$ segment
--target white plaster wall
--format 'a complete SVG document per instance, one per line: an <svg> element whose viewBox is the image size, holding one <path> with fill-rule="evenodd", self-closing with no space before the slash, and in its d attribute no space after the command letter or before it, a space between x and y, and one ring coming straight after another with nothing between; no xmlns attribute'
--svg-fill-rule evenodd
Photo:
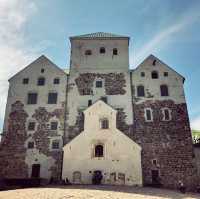
<svg viewBox="0 0 200 199"><path fill-rule="evenodd" d="M73 172L80 171L82 175L82 179L80 183L87 184L92 183L92 172L95 170L101 170L103 175L103 184L121 184L117 177L117 182L110 182L110 173L116 172L117 173L125 173L125 185L142 185L141 155L141 147L130 139L123 133L116 129L116 111L103 102L102 101L98 101L84 112L85 116L85 130L79 135L70 142L63 147L64 152L63 165L62 179L68 178L72 183L73 179ZM97 158L93 156L94 151L94 147L96 143L100 143L104 144L105 154L103 158ZM109 129L100 130L99 120L103 117L107 117L109 120Z"/></svg>
<svg viewBox="0 0 200 199"><path fill-rule="evenodd" d="M128 71L129 67L129 60L128 43L128 39L104 39L106 40L100 39L90 39L86 40L82 39L73 39L71 42L71 65L72 69L78 70L79 68L84 69L95 69L93 68L100 69L124 69ZM104 54L100 54L99 51L100 47L105 47L106 51L106 53ZM89 49L92 50L92 55L89 56L85 55L85 51ZM113 48L117 48L118 50L118 55L113 55Z"/></svg>
<svg viewBox="0 0 200 199"><path fill-rule="evenodd" d="M183 77L181 76L173 70L165 65L164 63L160 62L157 58L152 55L151 55L141 64L132 72L132 80L133 84L135 87L135 94L137 97L137 90L136 86L141 85L145 86L145 93L147 97L147 88L153 97L154 96L153 98L142 97L138 97L141 99L137 102L137 104L142 103L147 100L172 100L176 103L185 103L185 98L183 84ZM165 97L164 97L160 95L160 85L161 85L164 84L168 85L169 96ZM155 70L159 72L159 78L157 79L152 79L151 76L151 72ZM145 72L145 77L141 77L141 72ZM164 72L168 72L168 77L164 77ZM155 66L153 65L152 64L155 59L157 60Z"/></svg>
<svg viewBox="0 0 200 199"><path fill-rule="evenodd" d="M44 56L42 56L36 60L23 70L10 79L9 83L10 83L5 117L4 130L6 133L8 126L8 120L11 109L11 105L17 101L17 100L21 101L24 105L24 109L27 113L29 115L27 119L26 129L30 120L36 122L35 130L37 129L37 122L32 116L35 112L38 107L45 107L47 111L52 112L53 110L63 108L63 103L65 103L66 93L67 75L62 72L61 69L57 68L53 63ZM25 160L28 165L29 169L29 173L31 176L32 164L36 164L41 163L41 177L49 178L50 173L47 169L53 166L55 161L52 158L40 153L37 149L27 149L26 156L26 160ZM27 94L30 92L38 92L38 99L37 104L33 105L27 105ZM50 137L50 144L53 139L62 139L63 131L62 127L60 130L61 122L55 116L48 122L54 121L58 121L58 131L57 129L58 137ZM48 93L55 90L58 94L57 104L47 104L48 100ZM46 81L44 86L37 86L37 80L40 76L45 77ZM60 84L53 84L53 81L56 77L60 78ZM29 78L29 84L22 84L23 78ZM28 128L27 132L31 138L35 131L28 131ZM41 73L41 68L45 69L44 73ZM24 145L27 146L27 141ZM62 145L60 149L62 151Z"/></svg>

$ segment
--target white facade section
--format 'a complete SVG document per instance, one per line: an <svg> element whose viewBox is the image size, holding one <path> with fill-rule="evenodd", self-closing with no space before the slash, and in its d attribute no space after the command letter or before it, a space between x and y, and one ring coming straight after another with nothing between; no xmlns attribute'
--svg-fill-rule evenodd
<svg viewBox="0 0 200 199"><path fill-rule="evenodd" d="M72 70L87 69L105 70L110 69L119 70L117 69L124 70L129 70L129 59L128 42L129 42L128 38L124 39L92 39L88 40L82 39L72 39L71 42L71 68ZM91 50L92 55L85 55L86 50ZM106 48L105 49L105 53L100 53L100 48L102 47ZM117 49L117 55L113 55L113 49Z"/></svg>
<svg viewBox="0 0 200 199"><path fill-rule="evenodd" d="M116 111L112 108L103 102L104 101L99 100L94 104L84 111L85 118L85 122L84 131L75 138L70 142L63 147L64 154L63 161L63 168L62 177L65 181L66 177L71 183L91 184L92 180L93 172L97 170L101 171L103 176L102 183L105 184L112 184L119 185L117 184L134 185L142 185L141 155L141 147L123 133L116 129ZM103 157L95 157L94 151L96 145L101 144L104 148L104 152ZM109 129L100 129L100 122L102 118L107 118L109 122ZM79 171L79 181L73 177L77 176L76 175ZM119 176L125 176L124 180Z"/></svg>
<svg viewBox="0 0 200 199"><path fill-rule="evenodd" d="M145 59L136 69L132 71L132 81L135 88L135 97L138 97L137 94L137 86L142 85L144 86L145 90L145 97L139 97L139 99L136 103L142 103L146 101L147 100L172 100L176 103L185 103L185 98L183 84L184 78L157 58L152 55L151 55ZM168 87L169 96L161 96L160 87L162 85L167 85ZM152 79L151 73L154 71L157 71L158 75L158 79ZM145 74L145 76L142 76L141 72ZM168 73L166 77L164 73Z"/></svg>

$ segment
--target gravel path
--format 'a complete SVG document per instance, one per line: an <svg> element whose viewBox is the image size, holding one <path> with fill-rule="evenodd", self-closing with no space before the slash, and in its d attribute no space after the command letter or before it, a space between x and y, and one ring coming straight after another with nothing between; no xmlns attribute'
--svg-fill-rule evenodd
<svg viewBox="0 0 200 199"><path fill-rule="evenodd" d="M153 188L126 187L116 186L93 186L59 186L53 187L33 188L21 189L5 191L0 191L0 199L87 199L126 199L181 199L195 199L200 198L200 194L193 194L189 193L185 194L182 194L178 192L170 190Z"/></svg>

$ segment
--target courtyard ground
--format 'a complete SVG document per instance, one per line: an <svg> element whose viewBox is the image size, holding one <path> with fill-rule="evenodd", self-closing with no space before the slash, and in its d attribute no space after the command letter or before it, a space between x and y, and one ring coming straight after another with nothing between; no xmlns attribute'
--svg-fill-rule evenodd
<svg viewBox="0 0 200 199"><path fill-rule="evenodd" d="M0 199L87 199L143 199L193 199L200 198L200 194L194 194L190 193L182 194L176 191L164 189L152 188L129 187L115 186L82 186L76 185L78 186L63 186L32 188L3 191L0 192Z"/></svg>

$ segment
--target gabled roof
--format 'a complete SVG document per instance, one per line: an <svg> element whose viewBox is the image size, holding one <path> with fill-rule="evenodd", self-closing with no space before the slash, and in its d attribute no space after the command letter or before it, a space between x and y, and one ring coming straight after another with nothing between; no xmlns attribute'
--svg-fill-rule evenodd
<svg viewBox="0 0 200 199"><path fill-rule="evenodd" d="M61 72L66 75L67 75L65 71L60 68L55 64L48 58L44 55L42 55L34 61L29 64L24 68L17 73L8 80L9 82L11 80L20 73L27 69L27 68L32 66L34 64L41 62L46 61L52 64L56 69L60 70L60 72Z"/></svg>
<svg viewBox="0 0 200 199"><path fill-rule="evenodd" d="M113 110L111 111L117 112L113 107L103 101L104 100L99 99L95 102L85 110L83 111L84 113L89 111L89 110L95 106L99 106L97 105L101 103L102 105L103 103L103 105L108 107L108 109Z"/></svg>
<svg viewBox="0 0 200 199"><path fill-rule="evenodd" d="M168 65L155 56L151 54L147 57L134 69L132 71L136 70L145 62L147 61L145 60L151 59L151 58L156 60L166 67L170 70L171 70L177 74L179 76L183 78L183 83L185 81L185 77L183 76Z"/></svg>
<svg viewBox="0 0 200 199"><path fill-rule="evenodd" d="M85 34L83 35L73 36L69 38L72 39L100 39L104 38L103 39L107 38L112 39L112 38L115 39L121 39L119 38L124 39L129 39L129 37L127 36L119 35L111 33L100 32L96 32L96 33Z"/></svg>

